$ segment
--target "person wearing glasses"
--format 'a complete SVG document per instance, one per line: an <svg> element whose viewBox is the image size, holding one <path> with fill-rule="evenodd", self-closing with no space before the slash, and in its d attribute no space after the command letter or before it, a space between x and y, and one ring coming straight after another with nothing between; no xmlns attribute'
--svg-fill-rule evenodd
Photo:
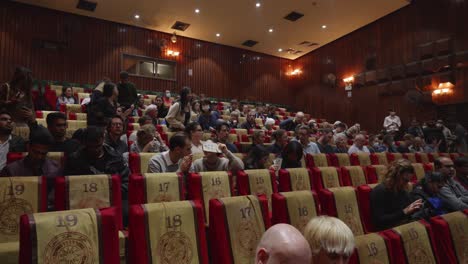
<svg viewBox="0 0 468 264"><path fill-rule="evenodd" d="M107 128L107 132L105 140L105 144L106 144L113 148L119 155L123 155L124 153L128 152L128 145L124 140L120 139L124 132L124 128L123 126L124 122L122 117L118 115L114 115L116 116L112 117L109 123Z"/></svg>
<svg viewBox="0 0 468 264"><path fill-rule="evenodd" d="M191 152L192 150L192 154L203 154L203 145L204 141L202 141L203 135L203 130L199 123L197 122L192 122L187 125L186 130L187 131L185 131L191 141L192 145Z"/></svg>
<svg viewBox="0 0 468 264"><path fill-rule="evenodd" d="M454 179L456 173L455 168L453 161L449 158L445 157L440 157L434 161L435 172L440 172L443 176L445 180L446 184L440 189L439 195L443 202L450 211L462 211L468 209L468 192L459 182Z"/></svg>

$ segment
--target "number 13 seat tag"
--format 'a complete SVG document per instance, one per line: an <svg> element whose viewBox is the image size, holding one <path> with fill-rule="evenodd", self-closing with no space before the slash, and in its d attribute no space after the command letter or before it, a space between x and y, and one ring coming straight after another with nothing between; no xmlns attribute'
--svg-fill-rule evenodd
<svg viewBox="0 0 468 264"><path fill-rule="evenodd" d="M19 224L21 215L35 213L46 210L47 202L46 188L45 179L42 177L34 177L4 177L0 178L0 243L18 241L19 237Z"/></svg>
<svg viewBox="0 0 468 264"><path fill-rule="evenodd" d="M77 176L66 176L66 192L65 199L69 199L66 203L66 209L99 208L104 208L112 206L112 179L111 175L81 175Z"/></svg>
<svg viewBox="0 0 468 264"><path fill-rule="evenodd" d="M390 264L389 257L386 245L384 238L376 233L372 233L366 235L356 236L355 239L357 252L360 263L375 263Z"/></svg>
<svg viewBox="0 0 468 264"><path fill-rule="evenodd" d="M217 171L215 172L200 172L202 187L202 192L205 211L205 219L208 225L209 219L209 200L226 197L231 197L231 189L229 176L227 172L223 171Z"/></svg>
<svg viewBox="0 0 468 264"><path fill-rule="evenodd" d="M31 227L32 252L32 258L37 260L37 264L46 263L67 263L71 260L75 263L91 264L92 263L103 263L103 248L99 242L101 237L101 216L100 212L94 209L83 209L79 210L75 210L41 213L28 215L30 224L35 226Z"/></svg>
<svg viewBox="0 0 468 264"><path fill-rule="evenodd" d="M183 185L183 178L176 173L147 173L143 175L144 177L145 191L146 203L168 202L184 200Z"/></svg>
<svg viewBox="0 0 468 264"><path fill-rule="evenodd" d="M199 224L197 215L198 211L192 201L176 201L174 202L168 202L154 203L142 205L145 213L146 221L146 234L150 236L147 240L149 243L147 252L150 263L157 264L171 263L190 264L204 263L200 251L201 244L198 236Z"/></svg>

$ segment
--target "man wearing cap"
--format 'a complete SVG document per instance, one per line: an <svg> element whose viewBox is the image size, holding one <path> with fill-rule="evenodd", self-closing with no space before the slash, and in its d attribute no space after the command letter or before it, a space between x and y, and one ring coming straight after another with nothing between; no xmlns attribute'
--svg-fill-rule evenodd
<svg viewBox="0 0 468 264"><path fill-rule="evenodd" d="M413 200L421 199L424 204L422 209L416 213L413 217L420 219L428 219L434 216L444 214L448 211L442 199L440 198L439 193L440 189L445 185L444 176L439 172L430 172L425 175L425 178L421 179L413 188L411 195L413 196Z"/></svg>
<svg viewBox="0 0 468 264"><path fill-rule="evenodd" d="M205 156L201 159L194 161L190 170L194 172L215 171L242 170L244 169L244 165L241 159L240 159L227 149L226 145L219 143L215 143L211 141L206 141L203 145L203 149ZM222 153L224 156L223 158L221 155Z"/></svg>
<svg viewBox="0 0 468 264"><path fill-rule="evenodd" d="M434 161L435 171L441 173L446 183L440 190L440 196L442 200L446 205L449 211L458 211L468 209L468 192L461 184L454 180L455 170L453 161L449 158L445 157L440 157Z"/></svg>
<svg viewBox="0 0 468 264"><path fill-rule="evenodd" d="M400 119L396 114L396 112L392 109L390 110L389 111L389 116L385 117L383 126L387 133L397 133L402 124Z"/></svg>

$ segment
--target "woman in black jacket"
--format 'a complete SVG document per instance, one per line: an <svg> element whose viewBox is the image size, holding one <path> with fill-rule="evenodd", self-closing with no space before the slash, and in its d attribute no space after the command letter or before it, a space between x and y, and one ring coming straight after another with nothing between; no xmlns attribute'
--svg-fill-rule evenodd
<svg viewBox="0 0 468 264"><path fill-rule="evenodd" d="M411 221L411 215L418 211L422 205L422 200L420 199L413 201L408 190L408 184L410 180L414 175L414 169L409 160L402 159L396 161L390 165L387 173L384 178L383 182L376 186L372 191L370 195L371 213L373 222L377 230L382 230L394 227L407 222Z"/></svg>

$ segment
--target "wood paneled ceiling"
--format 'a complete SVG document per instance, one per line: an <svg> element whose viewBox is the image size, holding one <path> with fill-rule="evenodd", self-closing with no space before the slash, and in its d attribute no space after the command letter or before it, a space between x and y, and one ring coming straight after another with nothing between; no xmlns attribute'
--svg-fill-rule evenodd
<svg viewBox="0 0 468 264"><path fill-rule="evenodd" d="M245 49L290 59L295 59L403 7L408 4L408 0L293 0L289 1L281 0L228 0L89 0L98 4L94 12L77 9L78 0L16 0L19 2L106 20L145 28L178 35ZM171 28L177 20L191 25L184 31L175 30ZM285 16L294 11L305 15L294 22L284 19ZM248 40L259 42L251 48L241 44ZM138 20L135 15L139 16Z"/></svg>

